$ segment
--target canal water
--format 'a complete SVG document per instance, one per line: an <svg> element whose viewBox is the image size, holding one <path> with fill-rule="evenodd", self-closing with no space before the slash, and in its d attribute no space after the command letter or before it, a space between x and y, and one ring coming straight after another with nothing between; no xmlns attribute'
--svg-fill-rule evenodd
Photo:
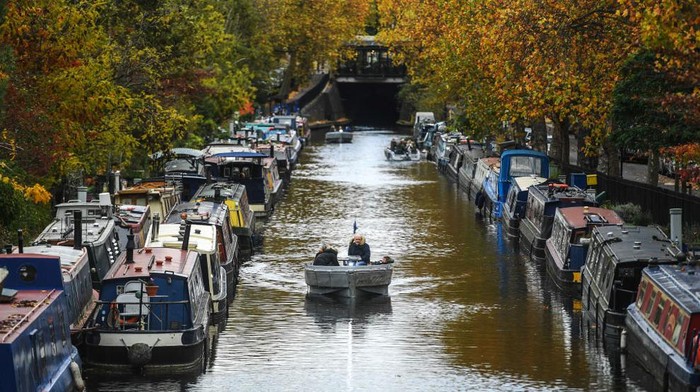
<svg viewBox="0 0 700 392"><path fill-rule="evenodd" d="M324 145L322 135L315 135L305 150L287 193L266 225L263 252L244 265L226 328L219 335L206 373L191 379L157 380L135 377L120 381L104 381L92 374L89 379L90 390L195 391L327 391L580 390L626 391L643 389L628 377L624 359L606 349L581 321L580 303L559 293L542 268L518 252L517 246L507 240L502 226L480 220L465 194L438 172L431 162L388 162L382 152L393 137L404 136L391 129L355 127L353 144ZM343 251L349 243L355 223L370 245L374 261L387 254L396 260L389 297L352 302L329 299L307 298L303 265L309 262L322 242L329 242Z"/></svg>

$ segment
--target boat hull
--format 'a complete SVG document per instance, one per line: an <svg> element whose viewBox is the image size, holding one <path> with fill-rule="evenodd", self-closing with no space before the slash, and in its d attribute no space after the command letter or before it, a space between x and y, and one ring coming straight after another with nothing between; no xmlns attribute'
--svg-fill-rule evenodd
<svg viewBox="0 0 700 392"><path fill-rule="evenodd" d="M333 295L352 298L367 295L388 295L388 287L390 284L393 271L393 267L389 265L349 266L321 266L307 265L305 268L305 277L309 294L318 295Z"/></svg>
<svg viewBox="0 0 700 392"><path fill-rule="evenodd" d="M325 136L325 143L351 143L353 138L352 133L344 132L339 132L328 132Z"/></svg>

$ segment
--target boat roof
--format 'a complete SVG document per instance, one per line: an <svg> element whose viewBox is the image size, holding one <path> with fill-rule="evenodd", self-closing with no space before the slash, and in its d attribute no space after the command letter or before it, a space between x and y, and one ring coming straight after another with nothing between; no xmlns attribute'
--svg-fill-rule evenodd
<svg viewBox="0 0 700 392"><path fill-rule="evenodd" d="M120 226L135 229L145 226L146 220L150 218L150 206L133 205L129 204L123 204L116 208L115 218Z"/></svg>
<svg viewBox="0 0 700 392"><path fill-rule="evenodd" d="M596 205L598 204L595 200L595 195L575 186L562 183L558 181L554 182L548 180L547 182L533 186L529 189L529 193L535 197L542 199L546 202L556 202L568 200L571 201L575 200L587 202L592 205Z"/></svg>
<svg viewBox="0 0 700 392"><path fill-rule="evenodd" d="M7 293L7 302L0 300L0 345L5 345L13 343L25 330L36 328L33 321L44 316L43 312L63 295L63 290L52 290L48 291L40 290L7 290L2 293ZM65 328L61 324L58 328Z"/></svg>
<svg viewBox="0 0 700 392"><path fill-rule="evenodd" d="M51 243L49 244L72 246L74 238L74 210L68 208L64 205L61 209L57 210L56 218L51 222L33 242L34 244ZM113 234L115 222L110 212L109 216L103 215L98 204L96 209L89 209L83 212L80 226L82 233L82 243L104 242L109 236Z"/></svg>
<svg viewBox="0 0 700 392"><path fill-rule="evenodd" d="M184 213L188 222L195 223L204 223L220 225L226 222L228 207L225 203L221 202L209 201L184 202L175 206L163 223L173 223L180 224Z"/></svg>
<svg viewBox="0 0 700 392"><path fill-rule="evenodd" d="M222 158L265 158L269 155L251 150L246 151L232 151L217 153L211 156Z"/></svg>
<svg viewBox="0 0 700 392"><path fill-rule="evenodd" d="M213 253L216 249L216 227L210 224L196 224L191 226L188 248L203 253ZM184 228L180 223L164 223L159 225L157 239L150 238L146 246L153 247L164 247L178 249L182 247Z"/></svg>
<svg viewBox="0 0 700 392"><path fill-rule="evenodd" d="M480 158L478 162L479 165L479 163L488 167L492 167L497 165L500 166L500 158L498 157L486 157L484 158Z"/></svg>
<svg viewBox="0 0 700 392"><path fill-rule="evenodd" d="M128 188L123 189L116 192L115 196L119 196L121 194L148 193L152 194L163 193L175 193L175 187L171 184L166 183L166 181L162 180L148 180L137 183Z"/></svg>
<svg viewBox="0 0 700 392"><path fill-rule="evenodd" d="M147 281L152 274L164 274L169 275L173 274L186 277L190 276L197 265L198 253L190 250L182 250L178 248L158 247L147 247L134 250L133 255L133 263L127 263L128 252L123 252L104 278L104 285L110 280L122 280L143 279Z"/></svg>
<svg viewBox="0 0 700 392"><path fill-rule="evenodd" d="M528 190L530 186L538 185L547 181L547 178L532 175L530 176L526 176L514 177L512 180L515 186L519 189L523 191Z"/></svg>
<svg viewBox="0 0 700 392"><path fill-rule="evenodd" d="M661 229L656 226L599 226L592 229L592 237L596 237L602 241L604 246L613 257L616 262L630 262L643 261L668 262L677 263L676 255L680 254L680 250L675 246Z"/></svg>
<svg viewBox="0 0 700 392"><path fill-rule="evenodd" d="M557 214L561 215L570 227L577 228L583 228L589 225L622 225L625 223L614 210L598 207L590 206L577 206L575 207L571 207L559 209L557 210Z"/></svg>
<svg viewBox="0 0 700 392"><path fill-rule="evenodd" d="M173 148L169 150L169 154L172 155L182 157L192 157L197 158L202 156L203 154L201 150L190 148ZM159 159L167 155L161 151L159 151L151 155L151 158L155 160Z"/></svg>
<svg viewBox="0 0 700 392"><path fill-rule="evenodd" d="M198 198L213 199L215 198L217 190L221 198L237 200L240 200L246 191L245 185L237 183L226 182L228 183L220 182L214 182L206 184L199 188L193 197L193 201Z"/></svg>
<svg viewBox="0 0 700 392"><path fill-rule="evenodd" d="M87 253L84 248L79 249L75 249L71 246L55 246L47 244L25 247L22 254L16 253L11 254L17 256L24 255L24 257L35 257L38 255L50 257L56 257L60 259L61 270L68 272L71 272L88 262Z"/></svg>
<svg viewBox="0 0 700 392"><path fill-rule="evenodd" d="M700 271L697 267L689 265L663 265L659 266L649 266L643 270L655 284L659 288L668 294L679 306L683 308L691 314L700 313L700 281L699 277Z"/></svg>

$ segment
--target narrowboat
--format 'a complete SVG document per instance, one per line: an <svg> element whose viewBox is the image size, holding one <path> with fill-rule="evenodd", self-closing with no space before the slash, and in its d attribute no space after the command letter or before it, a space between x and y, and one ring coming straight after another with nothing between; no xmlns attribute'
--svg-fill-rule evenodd
<svg viewBox="0 0 700 392"><path fill-rule="evenodd" d="M453 146L460 144L466 144L468 138L458 132L453 131L444 133L440 132L435 133L429 156L432 156L432 161L436 163L439 171L444 172L447 167L448 157Z"/></svg>
<svg viewBox="0 0 700 392"><path fill-rule="evenodd" d="M277 165L277 160L273 157L267 157L262 160L262 165L266 187L268 188L273 208L282 198L284 191L283 182L280 177Z"/></svg>
<svg viewBox="0 0 700 392"><path fill-rule="evenodd" d="M534 176L542 178L539 182L542 182L549 177L549 159L547 155L538 151L526 149L505 150L500 157L500 166L497 171L494 166L484 180L482 190L484 197L475 199L483 200L483 203L477 205L485 217L487 215L499 221L503 216L503 208L513 177Z"/></svg>
<svg viewBox="0 0 700 392"><path fill-rule="evenodd" d="M305 265L305 281L310 295L327 295L352 298L377 295L388 295L388 288L391 282L393 270L393 264L382 264L356 265L360 257L348 256L341 266L329 266L309 264Z"/></svg>
<svg viewBox="0 0 700 392"><path fill-rule="evenodd" d="M201 184L205 182L203 152L192 148L172 148L168 157L173 158L165 162L163 170L164 174L163 176L166 182L176 187L180 192L180 200L189 200L193 192L197 190Z"/></svg>
<svg viewBox="0 0 700 392"><path fill-rule="evenodd" d="M628 353L659 385L664 390L682 390L695 391L700 385L700 300L698 296L700 289L699 269L694 265L678 264L680 265L654 265L643 269L636 301L627 308L628 315L625 320L625 332L627 337L626 348Z"/></svg>
<svg viewBox="0 0 700 392"><path fill-rule="evenodd" d="M598 207L598 204L594 195L580 188L557 182L548 182L540 185L530 186L528 190L527 201L525 209L525 214L521 219L519 227L520 231L519 244L520 250L533 259L539 261L543 261L545 257L545 251L546 241L550 236L555 213L557 209L580 206Z"/></svg>
<svg viewBox="0 0 700 392"><path fill-rule="evenodd" d="M591 232L594 227L613 226L611 225L622 226L624 222L615 211L603 208L583 206L557 209L553 224L551 237L546 240L545 258L547 271L557 286L573 296L580 297L581 289L581 269L585 263L591 239Z"/></svg>
<svg viewBox="0 0 700 392"><path fill-rule="evenodd" d="M78 249L84 247L87 252L92 282L92 288L99 289L102 279L121 252L113 211L110 195L106 193L101 193L98 200L86 201L86 192L79 192L78 199L56 205L56 212L54 220L33 240L32 245L59 246L74 247Z"/></svg>
<svg viewBox="0 0 700 392"><path fill-rule="evenodd" d="M148 179L140 182L128 188L119 191L115 193L114 197L116 205L132 205L149 206L153 220L160 222L169 214L173 207L181 201L181 194L174 184L161 179Z"/></svg>
<svg viewBox="0 0 700 392"><path fill-rule="evenodd" d="M81 361L76 347L72 344L69 323L67 317L69 305L63 290L61 258L57 256L41 256L29 254L17 254L13 255L0 255L0 365L0 391L5 392L64 391L85 390L85 384L81 374Z"/></svg>
<svg viewBox="0 0 700 392"><path fill-rule="evenodd" d="M484 158L480 158L475 161L467 159L459 170L459 185L467 194L469 200L475 200L476 196L482 188L483 182L486 177L492 169L500 166L500 157L486 157Z"/></svg>
<svg viewBox="0 0 700 392"><path fill-rule="evenodd" d="M308 120L304 117L297 115L275 115L270 118L272 123L277 124L285 124L289 126L292 130L296 131L298 137L302 143L302 148L310 136L310 128L308 124Z"/></svg>
<svg viewBox="0 0 700 392"><path fill-rule="evenodd" d="M150 206L126 205L120 205L116 207L114 216L119 240L120 249L126 249L127 234L131 233L134 234L135 247L143 247L152 221L150 213Z"/></svg>
<svg viewBox="0 0 700 392"><path fill-rule="evenodd" d="M448 154L445 172L448 178L453 181L458 183L460 180L460 173L462 166L464 166L466 162L470 161L475 162L480 158L484 157L484 152L481 146L481 144L467 138L461 140L462 144L455 145Z"/></svg>
<svg viewBox="0 0 700 392"><path fill-rule="evenodd" d="M433 112L416 112L414 116L413 133L413 138L417 140L423 140L427 132L426 128L435 125L435 116Z"/></svg>
<svg viewBox="0 0 700 392"><path fill-rule="evenodd" d="M239 251L239 256L242 261L249 260L254 253L256 248L262 241L261 235L258 232L255 216L248 203L248 198L245 186L241 184L218 182L206 184L199 189L192 199L193 202L206 201L219 202L223 202L228 206L231 226L233 233L238 237Z"/></svg>
<svg viewBox="0 0 700 392"><path fill-rule="evenodd" d="M536 176L524 176L522 177L516 177L512 179L512 183L507 195L503 208L503 221L506 227L506 234L509 239L518 239L520 234L520 221L524 216L526 208L529 187L539 185L544 183L549 180L542 177Z"/></svg>
<svg viewBox="0 0 700 392"><path fill-rule="evenodd" d="M290 171L294 169L298 161L303 146L301 141L298 136L297 132L288 125L287 124L273 123L273 127L262 133L262 137L258 141L258 143L275 144L285 148L289 157Z"/></svg>
<svg viewBox="0 0 700 392"><path fill-rule="evenodd" d="M269 156L275 158L279 175L282 180L282 186L285 187L291 182L291 174L296 165L296 158L292 157L290 149L283 145L278 143L269 143L263 142L255 145L255 150L261 153L267 154Z"/></svg>
<svg viewBox="0 0 700 392"><path fill-rule="evenodd" d="M175 207L172 214L153 233L149 242L150 246L164 246L168 243L178 241L182 244L182 237L181 233L183 221L194 225L195 234L203 234L202 238L197 237L197 241L207 241L211 242L207 245L209 249L205 250L204 244L195 248L209 264L217 264L224 268L226 277L228 304L233 301L239 274L240 266L238 237L233 233L230 223L230 212L227 205L223 202L201 201L195 202L182 203ZM210 237L201 226L212 226L216 242L212 242ZM212 265L210 271L217 271L218 266ZM194 237L190 237L190 244L193 244Z"/></svg>
<svg viewBox="0 0 700 392"><path fill-rule="evenodd" d="M232 182L244 185L249 198L250 206L257 219L265 219L272 214L273 206L273 200L270 193L270 189L267 183L267 176L264 170L265 160L269 155L251 150L245 151L233 151L216 153L204 159L207 165L207 172L209 176L213 181L222 182Z"/></svg>
<svg viewBox="0 0 700 392"><path fill-rule="evenodd" d="M648 266L667 264L677 264L681 255L680 251L659 227L648 226L605 226L593 228L587 258L581 273L583 316L607 338L619 339L621 331L624 326L627 308L635 299L642 275L642 270Z"/></svg>
<svg viewBox="0 0 700 392"><path fill-rule="evenodd" d="M205 369L209 353L210 295L206 290L198 252L174 248L153 248L147 247L136 250L127 248L105 278L97 309L90 321L85 343L85 358L86 370L101 374L129 374L156 375L197 374ZM184 232L186 249L189 227Z"/></svg>

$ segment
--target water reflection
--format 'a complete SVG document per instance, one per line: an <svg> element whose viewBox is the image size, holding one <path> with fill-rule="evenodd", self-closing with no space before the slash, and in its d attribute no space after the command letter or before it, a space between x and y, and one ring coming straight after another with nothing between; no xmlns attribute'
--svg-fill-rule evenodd
<svg viewBox="0 0 700 392"><path fill-rule="evenodd" d="M392 314L391 297L387 296L377 296L362 298L347 298L307 294L305 300L304 308L308 316L313 318L316 325L323 331L335 331L338 324L344 327L351 322L355 330L363 330L365 325L370 325L374 322L373 317L388 316Z"/></svg>

